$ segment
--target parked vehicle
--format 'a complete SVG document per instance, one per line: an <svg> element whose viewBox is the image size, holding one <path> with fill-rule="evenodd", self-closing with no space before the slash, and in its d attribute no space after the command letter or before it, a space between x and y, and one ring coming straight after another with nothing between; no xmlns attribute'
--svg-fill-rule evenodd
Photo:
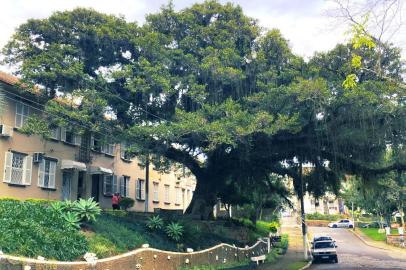
<svg viewBox="0 0 406 270"><path fill-rule="evenodd" d="M335 240L331 239L333 238L329 236L316 236L313 239L312 243L311 241L312 248L314 245L314 243L322 241L333 241L335 244Z"/></svg>
<svg viewBox="0 0 406 270"><path fill-rule="evenodd" d="M335 241L331 238L333 237L327 236L315 236L313 239L312 243L313 243L321 241Z"/></svg>
<svg viewBox="0 0 406 270"><path fill-rule="evenodd" d="M378 221L376 221L366 224L362 225L363 228L379 228L384 227L382 228L388 227L387 223Z"/></svg>
<svg viewBox="0 0 406 270"><path fill-rule="evenodd" d="M338 259L336 247L337 247L334 241L330 240L325 240L327 241L318 241L314 243L311 250L313 258L313 261L326 260L333 261L334 263L338 263Z"/></svg>
<svg viewBox="0 0 406 270"><path fill-rule="evenodd" d="M354 226L352 222L348 219L343 219L336 222L333 222L328 224L328 227L333 228L353 228Z"/></svg>

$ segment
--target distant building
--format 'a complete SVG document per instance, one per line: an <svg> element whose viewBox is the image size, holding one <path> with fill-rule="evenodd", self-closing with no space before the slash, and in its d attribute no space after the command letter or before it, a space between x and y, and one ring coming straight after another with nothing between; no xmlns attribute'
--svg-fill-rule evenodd
<svg viewBox="0 0 406 270"><path fill-rule="evenodd" d="M110 143L101 134L88 134L88 136L76 134L71 127L56 127L52 132L52 138L46 139L39 136L27 136L19 131L29 116L35 114L40 116L44 114L42 104L34 90L17 90L18 79L13 76L0 72L0 91L5 97L6 104L0 111L0 197L32 198L58 200L73 200L92 197L104 208L110 208L112 194L118 192L123 196L133 198L136 204L129 210L153 212L155 208L185 210L191 201L196 184L195 178L185 176L182 172L174 171L167 174L160 173L150 166L148 180L145 168L140 168L138 157L131 157L126 150L126 143L116 144Z"/></svg>
<svg viewBox="0 0 406 270"><path fill-rule="evenodd" d="M319 198L316 198L310 194L306 192L304 198L304 209L306 214L320 213L321 214L343 214L347 212L344 202L341 198L337 198L337 196L331 193L328 193L323 196ZM300 202L296 196L292 196L290 201L292 201L296 211L300 212L300 206L301 206ZM313 166L310 164L303 164L303 172L305 173L311 170ZM287 184L288 182L288 188L293 191L293 183L292 179L288 179Z"/></svg>

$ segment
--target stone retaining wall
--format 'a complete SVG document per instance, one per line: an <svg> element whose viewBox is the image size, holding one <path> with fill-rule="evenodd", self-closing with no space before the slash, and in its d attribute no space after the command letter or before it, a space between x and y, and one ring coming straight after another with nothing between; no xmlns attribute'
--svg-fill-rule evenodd
<svg viewBox="0 0 406 270"><path fill-rule="evenodd" d="M331 224L331 221L321 220L306 220L306 222L307 226L318 227L327 227L330 222Z"/></svg>
<svg viewBox="0 0 406 270"><path fill-rule="evenodd" d="M201 265L209 265L222 264L232 262L247 261L250 257L268 254L268 240L259 240L256 244L251 247L245 248L239 248L226 244L221 244L205 250L189 253L184 253L164 251L150 248L145 248L139 249L120 255L108 258L98 260L92 263L88 262L70 262L44 261L7 255L1 255L0 264L0 270L139 270L176 270L182 267L191 267Z"/></svg>
<svg viewBox="0 0 406 270"><path fill-rule="evenodd" d="M398 235L387 235L386 238L387 245L388 244L396 246L405 248L405 241L404 236Z"/></svg>

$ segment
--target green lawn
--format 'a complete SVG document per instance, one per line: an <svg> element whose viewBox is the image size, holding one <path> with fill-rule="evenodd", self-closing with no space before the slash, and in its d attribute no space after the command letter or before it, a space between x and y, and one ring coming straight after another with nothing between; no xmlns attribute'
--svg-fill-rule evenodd
<svg viewBox="0 0 406 270"><path fill-rule="evenodd" d="M376 228L359 228L359 230L365 234L367 236L373 240L378 241L386 241L386 237L385 233L379 233L378 230L380 229ZM391 232L393 234L397 234L397 230L396 229L392 229Z"/></svg>

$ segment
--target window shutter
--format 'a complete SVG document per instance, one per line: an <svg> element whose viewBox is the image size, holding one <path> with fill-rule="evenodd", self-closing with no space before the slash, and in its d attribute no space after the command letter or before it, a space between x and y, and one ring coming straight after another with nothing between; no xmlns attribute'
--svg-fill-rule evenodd
<svg viewBox="0 0 406 270"><path fill-rule="evenodd" d="M55 182L56 166L56 162L52 161L50 162L49 177L49 186L47 187L51 188L55 188Z"/></svg>
<svg viewBox="0 0 406 270"><path fill-rule="evenodd" d="M123 196L127 196L127 194L125 194L125 185L124 181L125 183L125 178L122 176L120 176L120 181L119 179L120 185L120 194Z"/></svg>
<svg viewBox="0 0 406 270"><path fill-rule="evenodd" d="M114 175L112 177L112 192L114 193L118 192L118 188L117 177L118 176Z"/></svg>
<svg viewBox="0 0 406 270"><path fill-rule="evenodd" d="M141 180L141 199L144 200L145 200L145 181L143 180Z"/></svg>
<svg viewBox="0 0 406 270"><path fill-rule="evenodd" d="M76 135L74 136L75 140L74 144L80 146L81 145L81 141L82 137L80 135Z"/></svg>
<svg viewBox="0 0 406 270"><path fill-rule="evenodd" d="M16 103L15 120L15 126L18 128L22 127L22 120L23 122L22 117L23 111L22 104L19 102Z"/></svg>
<svg viewBox="0 0 406 270"><path fill-rule="evenodd" d="M126 144L122 143L120 145L120 157L123 159L125 159L125 145Z"/></svg>
<svg viewBox="0 0 406 270"><path fill-rule="evenodd" d="M13 153L11 152L5 152L5 166L3 178L3 182L9 183L11 182L12 168Z"/></svg>
<svg viewBox="0 0 406 270"><path fill-rule="evenodd" d="M139 178L136 182L136 197L137 199L141 199L140 192L141 188L140 190L140 181Z"/></svg>
<svg viewBox="0 0 406 270"><path fill-rule="evenodd" d="M61 127L61 141L66 142L66 128L65 127Z"/></svg>
<svg viewBox="0 0 406 270"><path fill-rule="evenodd" d="M30 108L26 105L22 104L22 114L26 117L28 117L30 113Z"/></svg>
<svg viewBox="0 0 406 270"><path fill-rule="evenodd" d="M129 197L129 193L130 181L130 177L126 177L125 179L126 183L126 197Z"/></svg>
<svg viewBox="0 0 406 270"><path fill-rule="evenodd" d="M105 196L107 193L107 189L106 191L107 187L107 185L106 181L107 183L106 175L103 175L103 192Z"/></svg>
<svg viewBox="0 0 406 270"><path fill-rule="evenodd" d="M45 159L42 159L41 163L39 164L38 175L38 186L43 187L44 187L44 183L45 169Z"/></svg>
<svg viewBox="0 0 406 270"><path fill-rule="evenodd" d="M94 150L95 149L94 145L95 141L94 139L94 135L91 135L90 142L91 149Z"/></svg>
<svg viewBox="0 0 406 270"><path fill-rule="evenodd" d="M24 164L23 183L26 185L30 185L31 183L32 165L32 157L30 156L26 156L24 159Z"/></svg>

